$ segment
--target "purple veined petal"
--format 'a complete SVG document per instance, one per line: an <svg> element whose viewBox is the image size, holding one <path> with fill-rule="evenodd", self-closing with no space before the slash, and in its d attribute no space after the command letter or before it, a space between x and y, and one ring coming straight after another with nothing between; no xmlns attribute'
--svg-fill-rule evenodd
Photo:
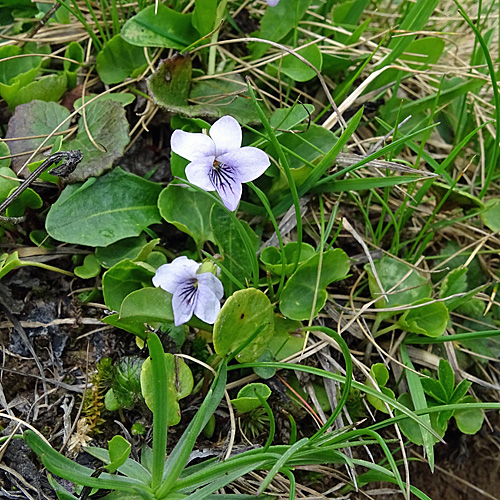
<svg viewBox="0 0 500 500"><path fill-rule="evenodd" d="M217 192L221 198L225 206L231 211L235 211L241 198L242 190L242 186L237 174L236 170L222 164L219 168L213 168L210 174L211 181Z"/></svg>
<svg viewBox="0 0 500 500"><path fill-rule="evenodd" d="M172 135L171 140L171 147L172 151L182 157L191 161L197 160L209 156L215 156L216 150L214 141L207 135L200 133L192 133L179 130L175 130Z"/></svg>
<svg viewBox="0 0 500 500"><path fill-rule="evenodd" d="M187 322L192 316L197 302L198 290L195 285L197 280L194 277L193 279L183 282L176 290L172 298L172 307L174 315L174 323L176 327Z"/></svg>
<svg viewBox="0 0 500 500"><path fill-rule="evenodd" d="M278 4L280 0L266 0L268 4L270 7L274 7Z"/></svg>
<svg viewBox="0 0 500 500"><path fill-rule="evenodd" d="M211 291L217 298L219 300L223 297L224 293L223 286L221 282L214 274L207 272L208 273L197 274L196 276L198 280L199 285L199 289L206 288L210 289Z"/></svg>
<svg viewBox="0 0 500 500"><path fill-rule="evenodd" d="M213 191L216 189L212 182L211 176L213 168L213 165L215 158L214 156L208 156L202 159L199 159L188 164L185 171L188 181L206 191Z"/></svg>
<svg viewBox="0 0 500 500"><path fill-rule="evenodd" d="M232 168L236 172L236 176L241 183L248 182L253 180L261 176L266 171L270 164L269 156L263 151L254 147L244 147L236 151L230 152L217 158L218 161Z"/></svg>
<svg viewBox="0 0 500 500"><path fill-rule="evenodd" d="M199 282L195 307L194 308L194 315L206 323L210 324L214 324L221 307L219 299L209 287L204 286Z"/></svg>
<svg viewBox="0 0 500 500"><path fill-rule="evenodd" d="M216 150L216 156L222 155L230 151L236 150L241 147L242 139L242 134L241 127L236 119L228 115L221 118L214 123L210 129L209 133L215 144Z"/></svg>
<svg viewBox="0 0 500 500"><path fill-rule="evenodd" d="M171 263L160 266L157 270L152 280L155 287L160 287L169 293L174 294L178 287L187 281L192 279L196 276L196 272L199 267L198 263L184 256L174 259Z"/></svg>

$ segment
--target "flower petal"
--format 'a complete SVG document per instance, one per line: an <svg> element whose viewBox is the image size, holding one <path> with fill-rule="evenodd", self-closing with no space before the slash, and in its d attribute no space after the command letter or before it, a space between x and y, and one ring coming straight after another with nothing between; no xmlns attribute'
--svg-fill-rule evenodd
<svg viewBox="0 0 500 500"><path fill-rule="evenodd" d="M216 156L224 154L230 151L237 150L241 147L242 139L242 134L241 127L236 119L228 115L221 118L214 123L210 129L209 133L215 144L216 152Z"/></svg>
<svg viewBox="0 0 500 500"><path fill-rule="evenodd" d="M185 282L193 279L195 276L200 264L184 256L174 259L171 263L160 266L157 270L152 280L155 287L160 287L169 293L174 294L179 286Z"/></svg>
<svg viewBox="0 0 500 500"><path fill-rule="evenodd" d="M235 211L238 206L242 193L242 186L240 182L226 182L222 183L219 183L216 189L224 204L230 211Z"/></svg>
<svg viewBox="0 0 500 500"><path fill-rule="evenodd" d="M206 273L197 274L196 276L198 280L200 290L206 288L210 289L213 294L220 300L224 296L224 291L222 283L214 274L208 272Z"/></svg>
<svg viewBox="0 0 500 500"><path fill-rule="evenodd" d="M242 183L251 181L261 176L270 165L270 160L266 153L259 149L254 147L244 147L236 151L229 152L217 158L219 162L233 168L236 173L237 179Z"/></svg>
<svg viewBox="0 0 500 500"><path fill-rule="evenodd" d="M270 7L274 7L274 6L278 5L278 4L280 0L266 0L268 4Z"/></svg>
<svg viewBox="0 0 500 500"><path fill-rule="evenodd" d="M215 156L216 149L214 141L207 135L200 133L192 133L179 130L175 130L171 138L171 150L182 157L191 161L210 156Z"/></svg>
<svg viewBox="0 0 500 500"><path fill-rule="evenodd" d="M214 324L216 320L221 307L219 299L209 287L203 286L199 283L197 294L197 298L193 314L206 323L210 324Z"/></svg>
<svg viewBox="0 0 500 500"><path fill-rule="evenodd" d="M174 323L176 327L187 322L192 316L197 302L198 290L195 286L195 279L183 282L176 290L172 298L172 307L174 315Z"/></svg>
<svg viewBox="0 0 500 500"><path fill-rule="evenodd" d="M185 171L188 181L206 191L213 191L216 189L211 179L211 175L213 168L214 156L210 156L194 161L187 165Z"/></svg>

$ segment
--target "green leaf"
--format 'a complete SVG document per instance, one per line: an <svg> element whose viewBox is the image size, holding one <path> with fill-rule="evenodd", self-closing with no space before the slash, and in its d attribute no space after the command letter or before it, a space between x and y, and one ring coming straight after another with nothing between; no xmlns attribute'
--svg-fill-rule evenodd
<svg viewBox="0 0 500 500"><path fill-rule="evenodd" d="M68 59L71 59L82 64L80 64L67 60L63 60L63 66L65 74L67 78L68 89L73 89L76 85L76 81L77 73L85 59L85 55L83 47L77 42L72 41L68 44L66 48L64 56ZM58 10L64 10L63 8Z"/></svg>
<svg viewBox="0 0 500 500"><path fill-rule="evenodd" d="M290 54L288 54L281 60L280 71L295 81L303 82L308 81L316 77L317 73L310 67L296 57ZM295 51L298 54L310 62L317 70L321 72L322 64L322 55L317 45L315 44Z"/></svg>
<svg viewBox="0 0 500 500"><path fill-rule="evenodd" d="M269 344L269 348L275 360L280 361L301 351L304 347L304 343L305 333L298 330L303 326L301 322L287 319L277 315L275 315L274 324L275 327L273 336Z"/></svg>
<svg viewBox="0 0 500 500"><path fill-rule="evenodd" d="M40 208L43 204L41 197L36 192L29 188L28 188L16 199L10 204L6 211L6 216L12 217L21 216L24 214L26 207L36 209ZM12 189L11 193L9 195L13 193L16 189Z"/></svg>
<svg viewBox="0 0 500 500"><path fill-rule="evenodd" d="M260 254L260 259L265 266L267 270L276 275L281 275L283 266L281 253L279 249L275 247L265 247ZM286 259L285 274L289 275L293 270L296 259L296 255L298 250L298 242L289 242L284 247L284 251ZM315 253L314 247L307 243L302 243L299 264L301 264L311 258Z"/></svg>
<svg viewBox="0 0 500 500"><path fill-rule="evenodd" d="M383 299L378 300L375 304L377 308L391 308L403 305L409 305L418 300L430 297L432 290L431 286L424 277L423 277L407 263L386 256L375 261L375 269L385 292L389 292L387 302ZM370 265L366 263L365 268L368 274L369 285L372 298L377 299L381 297L381 292ZM387 318L397 314L397 312L385 312L380 314Z"/></svg>
<svg viewBox="0 0 500 500"><path fill-rule="evenodd" d="M333 7L331 16L333 21L336 25L341 25L347 27L351 27L357 25L366 7L369 3L369 0L351 0L349 1L343 1Z"/></svg>
<svg viewBox="0 0 500 500"><path fill-rule="evenodd" d="M133 77L146 67L147 63L143 48L129 43L119 34L109 40L97 56L97 71L103 83L108 84L120 83L129 77Z"/></svg>
<svg viewBox="0 0 500 500"><path fill-rule="evenodd" d="M272 8L267 8L265 13L261 21L261 28L258 35L260 38L278 42L284 38L292 29L296 28L304 16L306 11L310 4L310 0L288 0L282 1L276 6ZM251 43L250 47L252 51L252 59L259 59L267 50L270 47L264 43Z"/></svg>
<svg viewBox="0 0 500 500"><path fill-rule="evenodd" d="M117 471L128 477L139 480L148 486L151 481L151 475L147 469L133 459L129 458L118 469ZM110 455L108 450L96 447L85 447L85 452L106 464L110 462ZM127 495L124 495L125 500L129 498ZM143 455L144 453L144 447L143 449Z"/></svg>
<svg viewBox="0 0 500 500"><path fill-rule="evenodd" d="M467 292L468 288L467 277L467 273L468 269L465 267L460 267L451 270L444 279L440 288L439 297L441 299L457 294ZM456 297L456 298L445 301L445 304L449 311L450 311L459 306L463 301L463 297Z"/></svg>
<svg viewBox="0 0 500 500"><path fill-rule="evenodd" d="M161 220L157 207L157 198L162 186L123 171L118 167L109 173L97 179L90 179L82 185L71 185L66 187L57 202L53 204L47 216L46 223L46 229L50 236L59 241L90 246L106 246L124 238L138 235L149 225L157 223Z"/></svg>
<svg viewBox="0 0 500 500"><path fill-rule="evenodd" d="M275 110L269 120L270 125L275 129L281 129L276 131L277 136L280 132L280 130L292 130L303 121L308 119L314 111L314 106L310 104L301 104L297 103L288 108L279 108Z"/></svg>
<svg viewBox="0 0 500 500"><path fill-rule="evenodd" d="M238 291L228 298L220 312L214 326L213 337L214 349L219 356L223 357L236 350L262 326L262 331L235 357L239 363L254 361L259 358L266 348L273 334L274 328L274 317L272 304L264 293L256 289L251 288Z"/></svg>
<svg viewBox="0 0 500 500"><path fill-rule="evenodd" d="M165 353L165 364L167 372L167 380L163 381L162 390L167 390L169 394L167 411L168 417L167 416L168 425L175 425L179 423L181 418L180 408L178 402L179 400L188 396L191 392L193 388L193 379L191 371L182 359L174 356L169 353ZM147 358L144 362L141 374L141 383L142 393L148 407L152 410L154 405L153 399L154 395L154 390L153 385L155 382L152 376L152 367L151 358Z"/></svg>
<svg viewBox="0 0 500 500"><path fill-rule="evenodd" d="M142 249L146 246L147 242L145 234L143 233L136 237L125 238L105 247L96 247L95 254L101 266L108 269L112 267L116 264L125 259L133 260L138 257Z"/></svg>
<svg viewBox="0 0 500 500"><path fill-rule="evenodd" d="M121 359L114 366L112 382L112 387L114 396L119 404L120 408L132 408L137 401L141 399L141 395L140 374L144 360L136 356L126 356Z"/></svg>
<svg viewBox="0 0 500 500"><path fill-rule="evenodd" d="M409 32L417 32L423 28L440 1L438 0L417 0L412 6L408 8L404 17L398 28ZM404 37L393 37L389 43L388 47L391 52L380 62L378 68L388 65L402 55L408 48L412 42L416 39L417 34Z"/></svg>
<svg viewBox="0 0 500 500"><path fill-rule="evenodd" d="M188 97L191 86L192 68L192 62L190 54L178 55L161 61L156 71L149 78L147 82L148 88L156 103L170 111L177 111L181 112L184 108L188 109Z"/></svg>
<svg viewBox="0 0 500 500"><path fill-rule="evenodd" d="M25 207L36 208L40 208L43 204L42 200L38 194L30 188L27 188L8 208L5 216L23 216ZM0 201L4 200L17 189L20 184L15 173L10 168L4 167L0 167Z"/></svg>
<svg viewBox="0 0 500 500"><path fill-rule="evenodd" d="M42 57L38 56L26 57L15 57L22 56L32 53L46 53L50 52L50 47L37 47L36 43L28 43L22 48L12 45L0 47L0 95L9 105L12 110L15 106L14 101L19 91L34 80L40 69L42 64Z"/></svg>
<svg viewBox="0 0 500 500"><path fill-rule="evenodd" d="M151 286L154 272L143 265L135 263L127 259L117 264L104 273L102 282L104 301L109 309L115 311L119 311L123 301L129 294L146 286Z"/></svg>
<svg viewBox="0 0 500 500"><path fill-rule="evenodd" d="M161 216L168 222L174 225L180 230L186 233L193 238L200 249L206 241L210 241L214 242L214 237L210 223L210 214L214 201L203 193L171 183L161 193L158 199L158 205Z"/></svg>
<svg viewBox="0 0 500 500"><path fill-rule="evenodd" d="M158 322L162 323L174 321L173 313L171 303L172 295L159 288L144 288L135 291L126 296L121 306L120 313L120 319L143 323L141 324Z"/></svg>
<svg viewBox="0 0 500 500"><path fill-rule="evenodd" d="M439 60L445 47L445 39L434 37L422 37L413 41L402 56L401 59L408 62L408 66L413 69L422 70L426 69L431 65L436 64Z"/></svg>
<svg viewBox="0 0 500 500"><path fill-rule="evenodd" d="M247 283L251 281L253 269L251 258L249 257L247 247L236 225L237 223L225 209L215 203L212 208L210 221L213 235L216 243L219 247L219 252L223 255L224 259L223 264L226 269L243 284ZM234 283L223 274L221 278L224 285L226 296L230 296L237 289ZM258 240L257 236L245 221L240 221L252 242L256 244Z"/></svg>
<svg viewBox="0 0 500 500"><path fill-rule="evenodd" d="M74 269L74 273L79 277L83 279L87 279L95 277L99 275L101 270L101 266L98 260L93 253L85 257L83 265L79 266Z"/></svg>
<svg viewBox="0 0 500 500"><path fill-rule="evenodd" d="M426 394L430 396L438 402L444 404L448 402L449 398L442 384L437 380L432 379L428 378L422 378L421 384Z"/></svg>
<svg viewBox="0 0 500 500"><path fill-rule="evenodd" d="M425 409L429 406L427 400L422 384L422 379L416 372L412 362L408 354L406 345L402 344L400 348L402 361L408 369L404 371L413 404L413 407L417 410ZM432 434L421 428L420 430L422 437L423 444L425 452L428 458L429 466L432 472L434 469L434 440ZM429 415L422 415L422 419L428 426L432 425L431 419ZM444 418L442 418L444 426L451 415ZM438 415L438 422L440 417Z"/></svg>
<svg viewBox="0 0 500 500"><path fill-rule="evenodd" d="M242 388L238 393L237 398L230 400L240 414L249 412L263 405L256 395L257 393L265 400L267 400L271 394L271 389L267 385L260 383L251 383Z"/></svg>
<svg viewBox="0 0 500 500"><path fill-rule="evenodd" d="M177 55L161 62L157 70L148 80L148 88L156 103L173 113L179 113L193 118L198 116L219 118L225 115L231 115L242 124L253 123L260 123L254 107L248 98L247 87L240 75L232 75L231 78L203 80L191 86L192 63L189 55L183 56ZM199 104L188 105L188 97Z"/></svg>
<svg viewBox="0 0 500 500"><path fill-rule="evenodd" d="M67 490L56 481L51 474L48 474L47 477L48 480L53 489L56 491L57 498L60 500L78 500L78 498L76 497Z"/></svg>
<svg viewBox="0 0 500 500"><path fill-rule="evenodd" d="M104 401L105 408L109 411L117 411L122 408L122 407L115 394L113 388L111 388L106 392L105 396Z"/></svg>
<svg viewBox="0 0 500 500"><path fill-rule="evenodd" d="M195 0L195 7L193 13L192 23L201 37L209 33L215 28L215 24L217 9L217 0Z"/></svg>
<svg viewBox="0 0 500 500"><path fill-rule="evenodd" d="M35 101L17 106L15 111L9 122L6 138L13 139L19 137L42 136L44 137L9 142L9 148L12 155L16 155L31 150L35 150L45 139L45 137L52 133L60 123L67 119L70 113L66 108L54 102ZM30 155L25 155L13 158L12 165L14 169L21 168ZM44 144L51 147L57 141L57 137L53 137Z"/></svg>
<svg viewBox="0 0 500 500"><path fill-rule="evenodd" d="M409 418L405 418L398 423L402 433L412 442L421 446L423 445L422 432L425 432L417 422ZM440 437L443 437L447 428L447 421L443 422L438 422L439 413L431 413L430 418L432 429L439 434ZM411 410L414 411L414 406L410 394L404 393L399 396L397 401ZM433 444L438 442L438 438L428 433L431 438ZM395 415L401 415L401 410L395 410Z"/></svg>
<svg viewBox="0 0 500 500"><path fill-rule="evenodd" d="M455 410L453 416L460 431L465 434L475 434L481 429L484 419L484 412L478 408L470 408L472 409L460 410ZM465 396L459 403L475 403L476 401L473 396Z"/></svg>
<svg viewBox="0 0 500 500"><path fill-rule="evenodd" d="M471 384L472 383L467 380L462 380L455 388L451 398L450 402L454 403L458 403L463 397L467 392L471 385Z"/></svg>
<svg viewBox="0 0 500 500"><path fill-rule="evenodd" d="M500 198L494 198L487 201L485 205L485 209L480 215L483 222L492 232L500 231Z"/></svg>
<svg viewBox="0 0 500 500"><path fill-rule="evenodd" d="M375 363L377 364L372 365L370 372L371 377L376 381L377 385L382 393L391 398L395 400L395 395L393 391L385 386L389 379L389 374L388 370L384 364L380 363ZM389 412L386 406L382 400L372 395L367 394L367 399L376 409L385 413ZM369 379L367 379L366 384L369 387L373 387L373 382Z"/></svg>
<svg viewBox="0 0 500 500"><path fill-rule="evenodd" d="M326 288L330 283L344 279L349 271L349 261L346 253L340 249L326 251L322 256L321 268L319 268L321 258L320 254L316 254L300 265L297 270L288 280L281 295L280 310L286 318L302 321L316 316L325 304L328 296Z"/></svg>
<svg viewBox="0 0 500 500"><path fill-rule="evenodd" d="M325 153L330 144L337 144L337 139L332 132L312 123L307 130L299 134L282 134L280 137L280 144L285 148L293 152L293 156L291 153L286 153L291 169L292 174L300 192L301 186L310 182L310 178L313 171L311 164L316 164L318 169L320 158L325 158ZM280 199L286 196L289 190L288 183L285 173L280 170L278 175L278 179L274 179L272 186L268 193L270 199ZM267 146L266 152L276 158L278 158L272 146ZM266 174L269 175L273 172L273 164ZM314 181L309 187L313 187Z"/></svg>
<svg viewBox="0 0 500 500"><path fill-rule="evenodd" d="M194 85L190 93L189 98L200 104L190 107L190 111L183 111L189 116L209 116L215 118L219 118L226 115L231 115L241 124L260 124L260 120L251 100L249 98L247 87L242 77L237 74L218 79L203 80Z"/></svg>
<svg viewBox="0 0 500 500"><path fill-rule="evenodd" d="M183 471L189 459L190 454L195 445L197 438L212 416L217 408L224 394L227 378L227 364L223 362L219 366L219 371L212 385L205 398L202 402L199 409L169 455L165 464L163 476L165 479L160 489L157 493L158 498L164 498L176 482Z"/></svg>
<svg viewBox="0 0 500 500"><path fill-rule="evenodd" d="M192 25L192 14L182 14L171 9L162 4L149 6L142 10L136 15L129 19L124 25L121 32L121 36L130 44L142 47L160 47L181 50L192 44L200 37Z"/></svg>
<svg viewBox="0 0 500 500"><path fill-rule="evenodd" d="M107 324L123 330L133 334L143 340L147 339L146 338L146 327L144 321L136 321L132 318L131 320L125 319L120 318L119 313L115 313L106 316L100 320Z"/></svg>
<svg viewBox="0 0 500 500"><path fill-rule="evenodd" d="M428 302L429 298L420 300L411 305L424 304L420 307L410 309L405 312L398 321L398 327L410 333L417 333L432 337L438 337L442 335L446 329L449 318L448 308L441 302Z"/></svg>
<svg viewBox="0 0 500 500"><path fill-rule="evenodd" d="M2 278L9 272L17 267L22 265L22 263L18 256L18 252L17 251L10 254L5 253L0 255L0 279Z"/></svg>
<svg viewBox="0 0 500 500"><path fill-rule="evenodd" d="M440 359L438 370L438 378L440 383L445 391L447 397L446 402L450 401L452 397L454 391L455 385L455 376L450 364L446 359Z"/></svg>
<svg viewBox="0 0 500 500"><path fill-rule="evenodd" d="M131 93L126 92L124 93L113 93L101 94L98 99L94 102L113 101L120 103L124 108L130 104L135 100L135 96ZM77 109L82 106L82 97L76 99L74 103L74 108ZM85 103L89 101L93 98L97 96L98 94L91 93L85 96Z"/></svg>
<svg viewBox="0 0 500 500"><path fill-rule="evenodd" d="M0 156L3 157L9 157L10 155L10 151L8 145L7 147L7 143L2 141L1 143L0 141ZM0 168L6 168L10 167L11 159L9 158L5 158L1 160L0 161Z"/></svg>
<svg viewBox="0 0 500 500"><path fill-rule="evenodd" d="M52 74L39 79L28 84L19 89L8 101L10 109L12 109L21 104L29 103L34 100L47 101L58 101L67 89L67 78L65 74Z"/></svg>
<svg viewBox="0 0 500 500"><path fill-rule="evenodd" d="M131 489L140 490L145 494L147 490L144 487L144 483L140 480L127 477L112 475L108 473L104 473L97 477L92 477L93 470L83 466L65 457L52 448L48 443L33 431L28 430L23 433L23 438L26 443L34 452L40 456L43 464L49 471L58 476L69 480L78 484L100 489L106 489L122 491L130 491Z"/></svg>
<svg viewBox="0 0 500 500"><path fill-rule="evenodd" d="M109 451L110 463L104 466L110 473L114 473L119 467L123 465L129 456L131 451L131 444L127 441L120 435L115 435L108 443Z"/></svg>
<svg viewBox="0 0 500 500"><path fill-rule="evenodd" d="M80 149L83 154L83 159L73 173L68 176L68 182L84 181L93 176L97 176L110 169L114 161L122 156L125 148L129 141L129 127L124 108L120 103L110 100L98 100L89 104L85 109L86 126L82 115L79 121L79 129L75 139L67 143L67 149ZM94 142L89 138L90 134ZM99 145L99 149L93 144Z"/></svg>

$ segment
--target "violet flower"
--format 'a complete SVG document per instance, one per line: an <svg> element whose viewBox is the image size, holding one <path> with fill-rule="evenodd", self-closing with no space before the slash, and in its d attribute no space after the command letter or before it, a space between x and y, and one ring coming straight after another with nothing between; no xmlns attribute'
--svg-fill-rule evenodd
<svg viewBox="0 0 500 500"><path fill-rule="evenodd" d="M223 296L223 287L221 281L213 274L209 272L197 274L200 264L184 256L175 259L169 264L164 264L158 268L153 279L153 284L172 294L172 307L174 315L174 325L178 326L190 320L193 314L206 323L214 324L220 309L220 300Z"/></svg>
<svg viewBox="0 0 500 500"><path fill-rule="evenodd" d="M274 7L278 4L280 0L266 0L268 4L270 7Z"/></svg>
<svg viewBox="0 0 500 500"><path fill-rule="evenodd" d="M175 130L171 139L171 147L174 152L190 161L186 168L186 176L188 181L206 191L217 191L226 207L232 211L236 210L242 194L242 183L251 181L263 174L270 164L267 154L255 147L241 147L242 139L241 127L232 116L224 116L215 122L211 127L208 135L201 133L192 133L179 130Z"/></svg>

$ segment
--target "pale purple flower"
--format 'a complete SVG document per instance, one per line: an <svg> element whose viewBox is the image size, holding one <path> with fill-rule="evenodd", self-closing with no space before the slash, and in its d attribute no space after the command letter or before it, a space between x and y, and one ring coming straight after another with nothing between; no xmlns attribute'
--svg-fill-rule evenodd
<svg viewBox="0 0 500 500"><path fill-rule="evenodd" d="M266 0L268 4L270 7L274 7L278 4L280 0Z"/></svg>
<svg viewBox="0 0 500 500"><path fill-rule="evenodd" d="M200 133L192 133L179 130L175 130L171 139L171 147L174 152L190 161L186 168L186 176L189 182L207 191L217 191L226 207L232 211L236 210L242 194L242 183L251 181L263 174L270 164L267 154L255 147L241 147L242 139L241 127L232 116L224 116L215 122L211 127L208 135Z"/></svg>
<svg viewBox="0 0 500 500"><path fill-rule="evenodd" d="M193 314L206 323L214 324L220 309L220 300L223 296L223 286L219 279L210 272L197 274L200 264L184 256L175 259L169 264L164 264L158 268L153 279L153 284L172 294L172 307L174 315L174 325L178 326L189 321Z"/></svg>

